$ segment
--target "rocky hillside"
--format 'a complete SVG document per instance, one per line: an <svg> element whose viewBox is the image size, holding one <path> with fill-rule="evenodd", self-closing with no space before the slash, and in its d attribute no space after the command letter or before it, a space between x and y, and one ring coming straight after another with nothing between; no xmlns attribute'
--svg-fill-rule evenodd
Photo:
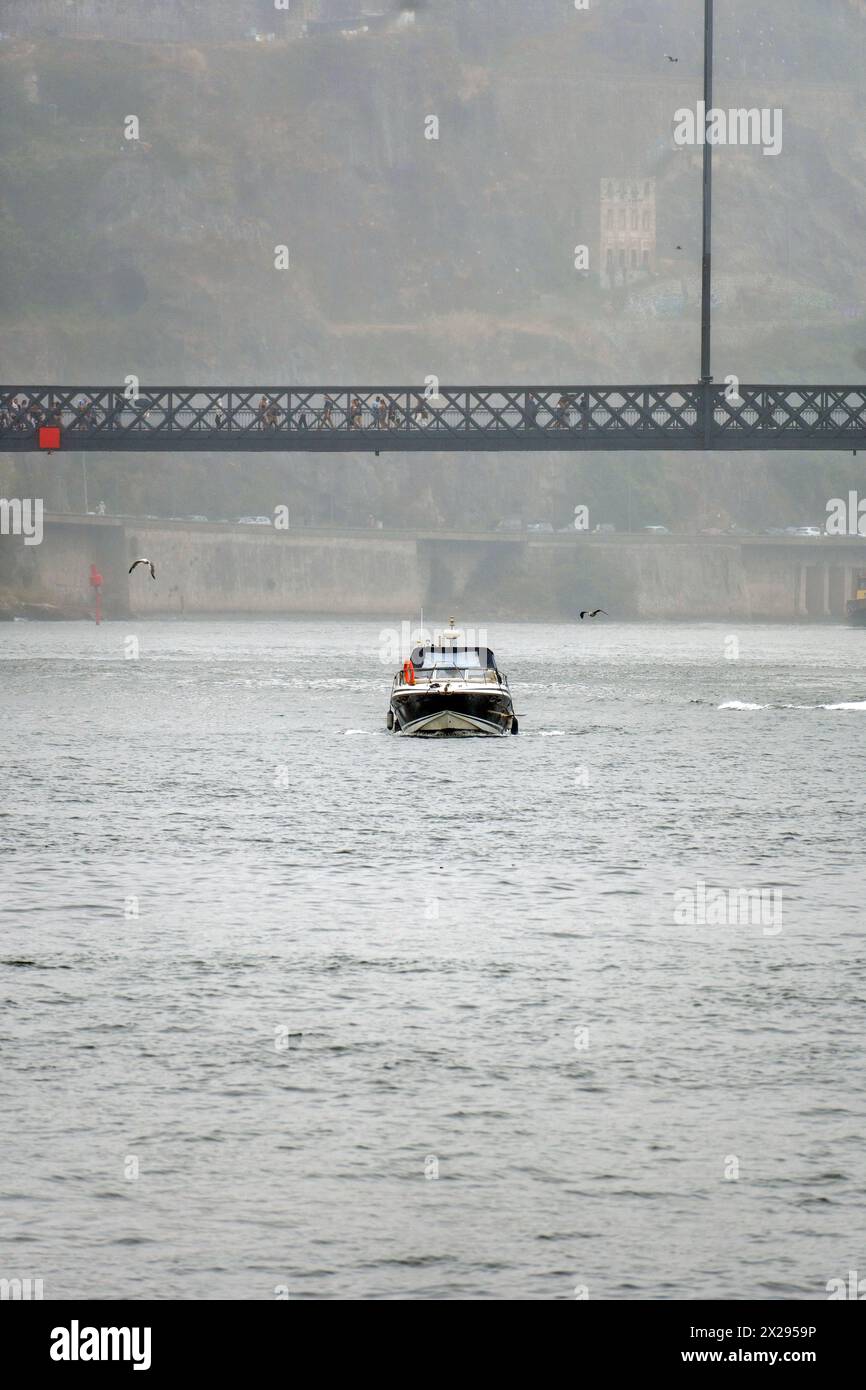
<svg viewBox="0 0 866 1390"><path fill-rule="evenodd" d="M592 0L587 12L564 0L296 0L283 15L270 0L84 0L4 0L0 5L0 299L4 380L112 381L134 371L145 382L420 382L431 372L448 381L686 381L698 375L700 158L672 142L673 111L700 96L702 7L694 0ZM863 234L866 215L866 135L861 127L865 12L860 0L724 0L717 23L717 105L781 107L785 147L775 160L754 149L719 150L716 162L716 375L756 380L860 381L865 373ZM609 455L574 460L558 457L292 460L90 459L90 499L153 512L257 513L287 499L304 519L483 525L517 512L564 524L580 501L599 519L689 525L731 520L753 525L821 520L825 499L860 480L857 459L619 459ZM654 177L658 212L656 275L629 289L604 290L598 277L601 178ZM53 505L80 506L80 463L53 459L17 465ZM326 21L379 10L362 32L341 32ZM590 274L574 270L574 246L590 246ZM275 246L289 247L290 269L274 269ZM124 138L127 116L138 117L139 139ZM427 117L438 117L439 139L425 139ZM3 488L20 482L7 459Z"/></svg>

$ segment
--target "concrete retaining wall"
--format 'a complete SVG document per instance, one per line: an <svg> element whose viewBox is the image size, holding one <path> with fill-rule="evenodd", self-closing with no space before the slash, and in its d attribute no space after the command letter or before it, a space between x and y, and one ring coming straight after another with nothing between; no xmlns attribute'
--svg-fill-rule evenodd
<svg viewBox="0 0 866 1390"><path fill-rule="evenodd" d="M91 610L90 563L103 571L105 616L260 614L416 615L420 610L483 611L492 619L574 618L583 606L601 606L620 617L653 620L679 619L800 621L843 617L858 569L866 570L866 542L855 540L794 540L628 536L550 536L314 531L278 532L268 527L46 515L42 545L26 547L20 537L0 537L0 588L26 601L54 603L74 617ZM138 556L148 556L157 568L156 583L141 567L129 577L128 565Z"/></svg>

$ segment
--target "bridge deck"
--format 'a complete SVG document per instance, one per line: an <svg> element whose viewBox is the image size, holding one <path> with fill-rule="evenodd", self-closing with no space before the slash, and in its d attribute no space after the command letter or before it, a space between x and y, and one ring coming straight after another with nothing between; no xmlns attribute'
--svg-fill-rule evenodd
<svg viewBox="0 0 866 1390"><path fill-rule="evenodd" d="M115 387L20 386L0 388L0 451L23 452L49 447L39 439L42 427L60 427L60 449L96 451L230 451L269 452L644 450L852 450L866 446L866 388L853 386L740 386L738 397L729 398L723 386L440 387L432 396L412 387L255 387L147 387L134 400Z"/></svg>

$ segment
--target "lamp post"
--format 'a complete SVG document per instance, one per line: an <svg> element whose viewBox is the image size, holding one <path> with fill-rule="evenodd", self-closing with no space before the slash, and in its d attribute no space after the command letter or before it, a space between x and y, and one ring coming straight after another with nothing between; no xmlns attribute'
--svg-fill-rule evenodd
<svg viewBox="0 0 866 1390"><path fill-rule="evenodd" d="M707 139L706 122L707 113L712 109L713 89L714 0L705 0L704 77L704 120L705 124L703 148L703 227L702 272L701 355L701 381L706 387L712 382L711 359L711 228L712 206L712 147Z"/></svg>

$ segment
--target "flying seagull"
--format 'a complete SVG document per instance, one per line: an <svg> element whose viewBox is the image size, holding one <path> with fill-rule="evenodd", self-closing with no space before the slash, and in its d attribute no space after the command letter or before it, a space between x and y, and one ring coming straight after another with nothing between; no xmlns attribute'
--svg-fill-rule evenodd
<svg viewBox="0 0 866 1390"><path fill-rule="evenodd" d="M587 618L594 618L600 614L604 614L606 616L610 616L605 611L599 608L594 610L581 610L579 616L581 620Z"/></svg>
<svg viewBox="0 0 866 1390"><path fill-rule="evenodd" d="M667 60L672 63L676 63L679 61L677 57L671 55L665 54Z"/></svg>
<svg viewBox="0 0 866 1390"><path fill-rule="evenodd" d="M152 580L156 578L154 565L150 560L144 557L141 557L134 560L129 569L128 573L131 574L138 565L145 565L149 567L150 573Z"/></svg>

